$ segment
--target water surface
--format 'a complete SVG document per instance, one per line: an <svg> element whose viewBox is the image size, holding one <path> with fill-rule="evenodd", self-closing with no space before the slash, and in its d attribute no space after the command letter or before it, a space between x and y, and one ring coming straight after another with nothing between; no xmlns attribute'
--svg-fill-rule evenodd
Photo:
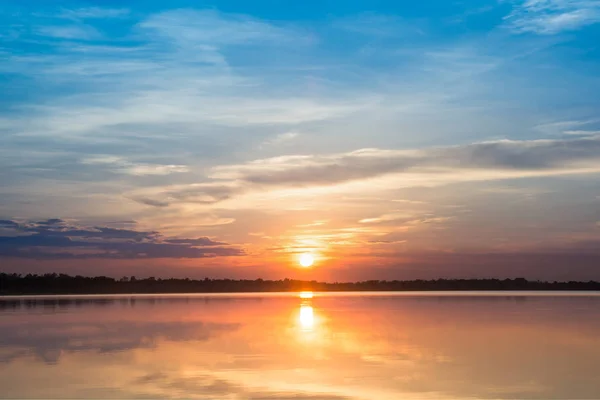
<svg viewBox="0 0 600 400"><path fill-rule="evenodd" d="M21 297L0 299L0 398L194 398L207 399L516 399L600 399L600 296L595 293L460 293L439 293L313 294L283 294Z"/></svg>

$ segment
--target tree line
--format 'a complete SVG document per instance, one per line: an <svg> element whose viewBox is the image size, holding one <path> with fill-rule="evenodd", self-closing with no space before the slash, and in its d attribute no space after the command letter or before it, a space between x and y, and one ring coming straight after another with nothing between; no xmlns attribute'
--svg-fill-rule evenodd
<svg viewBox="0 0 600 400"><path fill-rule="evenodd" d="M581 282L576 281L560 282L531 281L524 278L506 279L471 279L401 280L372 280L356 282L322 282L287 279L277 280L257 280L213 279L206 278L201 280L172 278L164 279L152 277L141 279L134 276L117 279L105 276L88 277L79 275L75 276L54 273L41 275L35 274L14 274L0 273L0 295L55 294L115 294L138 293L210 293L245 292L318 291L413 291L502 290L580 290L595 291L600 290L600 282L593 281Z"/></svg>

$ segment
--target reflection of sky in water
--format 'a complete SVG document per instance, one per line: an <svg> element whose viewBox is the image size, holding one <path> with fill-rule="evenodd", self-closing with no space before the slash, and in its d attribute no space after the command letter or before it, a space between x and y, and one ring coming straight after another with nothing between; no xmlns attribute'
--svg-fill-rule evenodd
<svg viewBox="0 0 600 400"><path fill-rule="evenodd" d="M431 399L600 398L600 382L596 379L600 364L600 297L505 297L309 296L305 294L297 297L243 296L128 298L0 301L0 397L127 397L165 397L249 399L265 398L336 399L370 399L427 398Z"/></svg>

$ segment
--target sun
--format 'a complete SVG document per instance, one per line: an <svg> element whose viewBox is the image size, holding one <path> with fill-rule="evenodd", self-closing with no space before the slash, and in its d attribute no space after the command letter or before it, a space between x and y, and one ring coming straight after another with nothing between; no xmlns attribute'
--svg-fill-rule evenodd
<svg viewBox="0 0 600 400"><path fill-rule="evenodd" d="M304 253L300 255L299 259L299 263L301 266L306 268L312 266L314 262L314 258L312 254L308 253Z"/></svg>

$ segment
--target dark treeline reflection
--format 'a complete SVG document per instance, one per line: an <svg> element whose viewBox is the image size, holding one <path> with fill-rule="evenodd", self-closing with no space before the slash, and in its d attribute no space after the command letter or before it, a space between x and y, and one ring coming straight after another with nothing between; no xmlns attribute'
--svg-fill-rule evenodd
<svg viewBox="0 0 600 400"><path fill-rule="evenodd" d="M63 274L25 275L0 273L0 295L43 294L103 294L126 293L207 293L230 292L271 292L308 290L315 291L400 291L493 290L600 290L600 283L595 281L583 282L553 282L529 281L523 278L509 279L441 279L435 280L387 281L373 280L358 282L331 283L285 279L281 280L262 280L206 279L201 280L183 279L163 279L154 277L139 279L133 276L116 279L104 276L95 277L71 276Z"/></svg>
<svg viewBox="0 0 600 400"><path fill-rule="evenodd" d="M164 297L158 295L151 297L138 297L137 295L124 297L22 297L7 297L0 300L0 312L40 309L48 311L58 311L62 309L77 308L135 307L142 304L145 308L157 305L180 305L206 303L238 303L242 301L260 303L269 298L257 294L256 296L230 297L198 296L194 295L190 296ZM521 304L527 302L545 302L560 301L562 297L539 297L523 295L509 296L472 296L433 295L425 297L414 297L410 301L429 303L450 303L454 305L462 303L468 304L479 303L501 303L512 302ZM362 303L368 302L379 303L397 299L397 295L392 294L388 296L364 297L356 299ZM588 301L600 305L600 297L586 297L579 301ZM290 298L293 303L295 298Z"/></svg>
<svg viewBox="0 0 600 400"><path fill-rule="evenodd" d="M259 302L265 300L260 297L249 297L241 299L235 299L228 297L121 297L123 298L115 297L100 298L96 297L86 298L66 298L62 297L42 298L9 298L3 298L0 302L0 312L4 311L41 308L47 310L57 310L75 307L134 307L138 304L143 304L145 307L154 305L165 304L181 304L218 302L223 303L243 300Z"/></svg>

